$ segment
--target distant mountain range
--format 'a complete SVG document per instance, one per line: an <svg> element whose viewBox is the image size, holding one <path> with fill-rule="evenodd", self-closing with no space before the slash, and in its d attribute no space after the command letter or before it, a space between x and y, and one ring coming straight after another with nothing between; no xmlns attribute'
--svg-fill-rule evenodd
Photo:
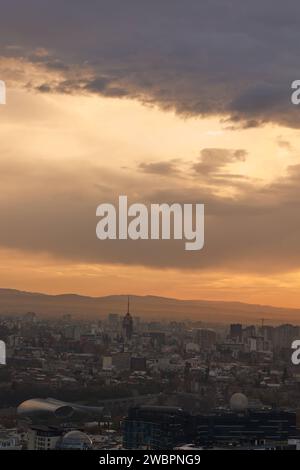
<svg viewBox="0 0 300 470"><path fill-rule="evenodd" d="M186 300L153 296L141 296L131 295L130 300L132 314L144 318L151 319L182 320L187 319L212 323L227 323L231 322L252 323L260 323L263 317L266 324L291 323L300 324L300 309L280 308L269 306L226 301ZM19 291L12 289L0 289L0 314L23 314L30 311L42 316L60 316L71 313L74 317L91 319L102 318L109 313L125 314L127 309L127 295L116 295L101 297L91 297L73 294L52 295Z"/></svg>

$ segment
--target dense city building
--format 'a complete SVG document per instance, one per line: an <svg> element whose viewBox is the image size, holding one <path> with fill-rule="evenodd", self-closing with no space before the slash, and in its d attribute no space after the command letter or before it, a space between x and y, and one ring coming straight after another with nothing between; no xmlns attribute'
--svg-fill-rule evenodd
<svg viewBox="0 0 300 470"><path fill-rule="evenodd" d="M212 324L194 321L184 321L143 319L131 313L128 299L126 316L115 312L94 320L85 320L69 314L61 316L61 322L33 313L0 318L0 330L7 352L6 365L0 365L0 448L30 448L83 447L91 445L93 449L148 448L172 448L190 445L204 447L228 446L287 445L292 441L299 446L298 431L299 427L300 373L291 360L291 343L300 329L295 325L269 325L264 321L257 325L225 324ZM67 432L79 432L68 439L61 441Z"/></svg>
<svg viewBox="0 0 300 470"><path fill-rule="evenodd" d="M177 446L190 443L203 447L220 446L224 447L250 445L257 446L265 444L278 446L278 442L286 443L290 440L300 440L300 433L296 425L296 413L277 409L264 409L258 410L239 407L245 402L236 393L231 403L232 409L192 415L179 408L163 407L137 407L130 409L128 415L124 421L124 447L128 449L139 449L143 448L156 449L171 449Z"/></svg>
<svg viewBox="0 0 300 470"><path fill-rule="evenodd" d="M171 407L142 406L129 409L129 415L125 419L123 424L124 428L124 447L127 449L137 449L141 448L158 449L172 449L178 444L186 442L190 432L190 425L189 414L179 408Z"/></svg>

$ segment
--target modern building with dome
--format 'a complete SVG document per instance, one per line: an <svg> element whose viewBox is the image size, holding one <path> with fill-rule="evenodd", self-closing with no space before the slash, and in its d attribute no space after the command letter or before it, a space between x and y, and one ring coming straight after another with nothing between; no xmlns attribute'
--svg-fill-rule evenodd
<svg viewBox="0 0 300 470"><path fill-rule="evenodd" d="M104 407L97 407L85 406L67 402L60 401L53 398L47 398L45 399L37 398L24 401L18 406L17 410L18 418L29 420L33 423L48 423L46 424L72 423L86 421L100 421L104 415Z"/></svg>
<svg viewBox="0 0 300 470"><path fill-rule="evenodd" d="M79 430L67 430L62 426L40 425L33 425L28 430L27 450L88 450L92 449L93 445L91 438L86 434Z"/></svg>

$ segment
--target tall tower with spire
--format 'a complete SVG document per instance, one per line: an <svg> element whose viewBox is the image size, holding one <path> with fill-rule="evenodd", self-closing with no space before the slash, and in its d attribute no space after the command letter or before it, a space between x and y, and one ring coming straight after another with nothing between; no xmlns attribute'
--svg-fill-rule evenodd
<svg viewBox="0 0 300 470"><path fill-rule="evenodd" d="M123 329L125 337L126 340L130 340L132 338L133 330L133 319L130 313L130 299L128 295L127 304L127 312L123 319Z"/></svg>

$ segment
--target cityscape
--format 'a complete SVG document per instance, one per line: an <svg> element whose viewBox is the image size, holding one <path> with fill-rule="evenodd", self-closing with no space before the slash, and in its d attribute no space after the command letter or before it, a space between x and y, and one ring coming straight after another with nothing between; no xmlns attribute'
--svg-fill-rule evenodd
<svg viewBox="0 0 300 470"><path fill-rule="evenodd" d="M139 0L0 0L0 451L7 450L24 464L43 466L47 450L47 464L66 458L70 467L73 454L76 465L114 465L132 469L145 464L213 464L213 455L238 457L240 450L261 460L284 452L300 450L300 138L299 0L165 0L161 1Z"/></svg>
<svg viewBox="0 0 300 470"><path fill-rule="evenodd" d="M0 450L62 450L66 449L97 450L150 449L154 450L241 449L300 449L300 369L291 362L291 343L300 336L300 326L288 324L270 326L262 320L260 324L211 324L198 321L142 320L129 296L122 312L112 312L96 320L77 319L66 313L59 321L31 312L20 315L0 316L0 336L6 344L7 364L0 366Z"/></svg>

